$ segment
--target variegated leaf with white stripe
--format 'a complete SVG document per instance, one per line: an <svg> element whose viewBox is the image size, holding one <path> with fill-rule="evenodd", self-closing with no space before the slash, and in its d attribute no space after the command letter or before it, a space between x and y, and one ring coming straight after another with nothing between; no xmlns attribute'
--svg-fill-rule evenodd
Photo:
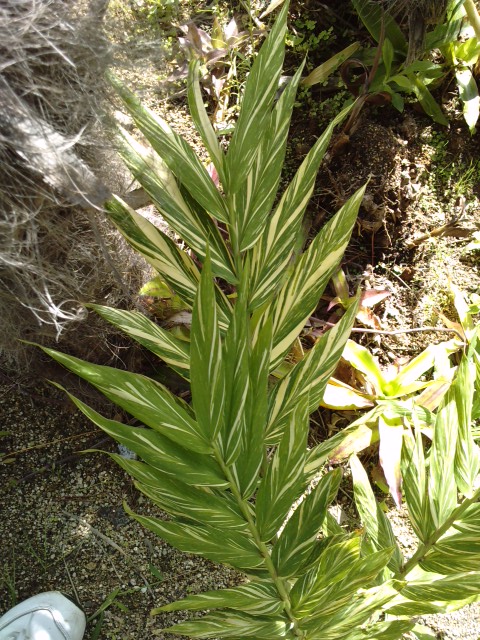
<svg viewBox="0 0 480 640"><path fill-rule="evenodd" d="M173 241L142 216L127 205L119 197L115 196L104 205L109 217L130 245L144 257L150 265L156 269L174 290L189 306L193 306L194 300L200 277L199 271L189 256L178 248Z"/></svg>
<svg viewBox="0 0 480 640"><path fill-rule="evenodd" d="M273 316L273 345L271 367L275 367L280 363L303 328L307 319L314 311L323 292L346 249L366 187L361 187L322 229L296 264L292 273L266 311Z"/></svg>
<svg viewBox="0 0 480 640"><path fill-rule="evenodd" d="M454 468L458 429L455 393L454 387L450 387L443 399L436 418L433 439L429 459L430 463L429 468L428 493L431 517L436 528L440 527L449 517L457 506L457 486L455 481Z"/></svg>
<svg viewBox="0 0 480 640"><path fill-rule="evenodd" d="M468 572L477 571L480 564L480 537L476 534L469 535L463 532L446 536L440 539L426 555L420 563L420 565L424 570L445 575L453 575L462 572Z"/></svg>
<svg viewBox="0 0 480 640"><path fill-rule="evenodd" d="M191 366L190 375L192 395L192 402L199 427L206 441L213 443L222 428L225 419L224 412L226 398L225 393L225 369L217 317L217 308L210 259L208 255L203 267L198 291L192 315L191 336Z"/></svg>
<svg viewBox="0 0 480 640"><path fill-rule="evenodd" d="M322 399L328 381L333 374L340 358L345 344L349 336L355 319L357 304L353 303L339 322L322 336L304 358L274 387L269 400L269 411L267 431L268 442L273 443L277 442L282 433L289 416L301 398L308 395L309 401L308 409L310 413L317 409Z"/></svg>
<svg viewBox="0 0 480 640"><path fill-rule="evenodd" d="M278 540L273 547L272 554L272 560L279 576L287 578L300 574L308 563L309 557L312 551L326 514L327 508L336 495L341 479L341 470L336 469L320 479L316 487L305 497L287 522Z"/></svg>
<svg viewBox="0 0 480 640"><path fill-rule="evenodd" d="M208 440L201 427L192 416L190 407L179 398L175 396L161 384L145 376L105 366L93 364L48 348L42 347L45 352L58 362L94 386L105 396L144 424L161 433L167 437L196 452L208 453L212 450Z"/></svg>
<svg viewBox="0 0 480 640"><path fill-rule="evenodd" d="M283 194L281 199L257 243L253 248L253 264L251 308L259 307L271 298L284 278L286 269L291 260L293 251L301 233L301 223L305 209L312 194L318 170L329 145L334 128L346 115L350 109L350 106L341 112L328 126L309 152L302 163L291 182Z"/></svg>
<svg viewBox="0 0 480 640"><path fill-rule="evenodd" d="M247 524L235 501L229 499L229 493L217 494L211 490L206 491L195 487L139 461L127 459L115 454L111 455L117 462L135 481L135 486L163 510L173 516L182 517L222 529L229 529L241 531L248 535L246 528Z"/></svg>
<svg viewBox="0 0 480 640"><path fill-rule="evenodd" d="M219 231L213 219L201 208L197 210L191 208L183 196L173 174L165 163L156 153L137 142L133 136L122 130L120 139L122 143L119 150L124 161L134 176L149 195L162 216L174 231L181 237L203 262L205 258L208 244L212 261L212 269L215 275L223 278L232 284L236 282L231 256Z"/></svg>
<svg viewBox="0 0 480 640"><path fill-rule="evenodd" d="M189 65L188 86L188 100L190 112L196 128L200 134L203 142L209 154L211 160L218 174L221 183L225 185L225 179L224 168L225 158L224 153L219 144L218 139L206 111L200 88L199 75L200 62L197 60L192 60Z"/></svg>
<svg viewBox="0 0 480 640"><path fill-rule="evenodd" d="M415 430L415 436L410 432L405 432L402 453L402 471L403 483L402 488L410 517L410 521L416 534L421 541L425 542L434 531L435 527L430 512L428 497L428 488L424 448L420 428Z"/></svg>
<svg viewBox="0 0 480 640"><path fill-rule="evenodd" d="M401 594L404 597L414 601L442 601L463 600L471 596L475 596L480 594L480 571L473 571L469 573L457 573L451 576L439 578L438 576L428 580L412 580L402 589Z"/></svg>
<svg viewBox="0 0 480 640"><path fill-rule="evenodd" d="M280 598L274 585L251 582L234 588L222 589L215 591L208 591L197 595L189 596L181 600L158 608L154 613L184 610L198 610L222 608L229 608L247 612L253 615L273 615L281 613L284 607L284 603Z"/></svg>
<svg viewBox="0 0 480 640"><path fill-rule="evenodd" d="M241 451L231 470L236 479L243 498L248 499L256 490L266 449L265 439L266 431L267 401L269 373L269 365L272 342L272 324L267 321L260 331L250 356L249 379L248 417Z"/></svg>
<svg viewBox="0 0 480 640"><path fill-rule="evenodd" d="M298 85L304 65L302 63L277 102L269 118L268 124L262 137L259 149L252 167L242 188L234 195L233 206L236 212L236 217L239 239L240 250L244 251L252 246L257 241L265 226L276 196L284 161L290 121Z"/></svg>
<svg viewBox="0 0 480 640"><path fill-rule="evenodd" d="M350 465L353 479L355 502L362 522L370 539L377 550L388 549L395 549L388 565L390 569L396 572L400 572L401 570L403 559L394 535L389 521L379 506L376 500L367 475L363 466L357 456L353 455L350 459Z"/></svg>
<svg viewBox="0 0 480 640"><path fill-rule="evenodd" d="M279 638L286 640L295 640L296 636L290 631L292 624L287 618L277 617L256 616L246 613L226 610L213 613L189 622L182 622L163 630L179 634L186 634L191 637L212 638L240 638L252 637L272 640Z"/></svg>
<svg viewBox="0 0 480 640"><path fill-rule="evenodd" d="M229 485L220 467L213 457L204 455L184 448L156 431L139 427L132 427L111 419L106 418L69 393L70 398L81 411L95 424L114 439L135 453L149 465L153 474L155 469L172 477L182 476L183 481L190 485L225 488ZM113 454L108 454L122 466L123 457Z"/></svg>
<svg viewBox="0 0 480 640"><path fill-rule="evenodd" d="M228 530L221 531L217 528L206 525L192 525L185 522L167 521L134 513L125 506L127 512L144 526L152 531L173 546L185 552L194 554L241 569L250 569L262 565L263 558L251 538L239 532Z"/></svg>
<svg viewBox="0 0 480 640"><path fill-rule="evenodd" d="M179 180L189 191L192 195L206 210L211 215L223 222L228 222L228 214L222 197L208 173L191 147L180 135L176 134L164 120L147 108L143 106L135 95L130 91L116 78L110 74L109 78L115 90L123 101L124 105L140 130L155 150Z"/></svg>
<svg viewBox="0 0 480 640"><path fill-rule="evenodd" d="M259 132L263 132L268 122L273 101L277 90L284 59L286 24L288 9L287 2L280 12L271 30L261 48L250 71L241 103L241 111L227 152L225 164L225 191L232 195L239 190L245 181L251 169L258 151L261 139ZM234 212L231 210L232 224L235 223Z"/></svg>
<svg viewBox="0 0 480 640"><path fill-rule="evenodd" d="M280 442L261 482L256 497L256 516L257 528L262 541L268 542L273 538L286 518L294 502L305 489L304 471L309 425L308 394L298 399L296 409L291 413Z"/></svg>
<svg viewBox="0 0 480 640"><path fill-rule="evenodd" d="M127 311L99 305L88 305L104 319L120 329L127 335L159 357L184 378L189 378L190 360L190 344L184 340L180 340L159 326L137 311Z"/></svg>

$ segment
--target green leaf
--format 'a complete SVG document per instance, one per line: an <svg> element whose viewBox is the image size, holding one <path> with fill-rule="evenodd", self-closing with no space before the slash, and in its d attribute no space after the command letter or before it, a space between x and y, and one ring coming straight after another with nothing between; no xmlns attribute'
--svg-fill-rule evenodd
<svg viewBox="0 0 480 640"><path fill-rule="evenodd" d="M163 510L174 516L183 517L194 520L201 524L207 524L214 527L244 531L246 527L246 521L235 502L229 499L228 494L224 493L220 495L194 487L176 478L166 474L142 462L127 459L115 454L111 454L112 458L131 476L136 480L135 485L141 491Z"/></svg>
<svg viewBox="0 0 480 640"><path fill-rule="evenodd" d="M109 399L143 423L181 445L199 453L207 453L211 451L210 445L197 422L192 418L190 410L187 404L175 396L162 385L145 376L110 367L92 364L71 356L47 348L41 347L45 352L62 365L94 386Z"/></svg>
<svg viewBox="0 0 480 640"><path fill-rule="evenodd" d="M327 284L338 265L348 243L364 193L365 186L357 191L322 229L295 265L289 278L270 305L266 312L273 316L273 346L271 368L277 366L289 350L293 342L303 328L306 321L313 312Z"/></svg>
<svg viewBox="0 0 480 640"><path fill-rule="evenodd" d="M403 442L402 461L403 490L412 526L420 541L425 542L435 530L435 526L432 520L429 507L427 477L423 443L420 428L415 428L415 438L410 431L406 431Z"/></svg>
<svg viewBox="0 0 480 640"><path fill-rule="evenodd" d="M224 638L255 637L267 640L278 638L295 639L294 635L289 632L291 623L285 619L279 618L254 616L244 613L226 610L227 611L213 613L189 622L183 622L164 629L164 631L187 635L191 637L212 638Z"/></svg>
<svg viewBox="0 0 480 640"><path fill-rule="evenodd" d="M176 293L191 307L194 300L200 277L199 271L187 253L179 249L173 241L142 216L128 206L119 198L115 196L104 205L109 217L134 250L138 251L163 277Z"/></svg>
<svg viewBox="0 0 480 640"><path fill-rule="evenodd" d="M464 118L472 135L475 133L477 124L480 114L480 98L478 93L478 89L476 81L470 69L466 68L458 68L455 73L459 94L462 105Z"/></svg>
<svg viewBox="0 0 480 640"><path fill-rule="evenodd" d="M462 572L472 572L478 569L480 561L480 536L476 535L468 536L463 532L444 537L437 542L431 551L427 553L424 559L420 562L420 566L427 571L448 575L452 575Z"/></svg>
<svg viewBox="0 0 480 640"><path fill-rule="evenodd" d="M412 88L419 102L426 114L430 116L435 122L444 126L448 126L448 122L441 109L424 83L417 75L411 73L410 77L412 84Z"/></svg>
<svg viewBox="0 0 480 640"><path fill-rule="evenodd" d="M267 125L273 100L278 87L278 83L283 63L285 44L286 22L288 11L288 3L284 4L270 32L260 50L250 71L246 84L239 117L228 150L225 163L225 174L226 180L224 187L229 194L236 193L245 181L253 165L260 143L259 132L263 131Z"/></svg>
<svg viewBox="0 0 480 640"><path fill-rule="evenodd" d="M269 121L263 134L259 148L253 164L245 183L241 190L235 194L233 206L236 212L240 249L244 251L252 246L258 239L264 229L276 196L284 161L290 120L294 104L297 89L304 63L302 63L278 101L269 117Z"/></svg>
<svg viewBox="0 0 480 640"><path fill-rule="evenodd" d="M173 174L168 168L165 162L151 150L144 147L125 131L122 131L122 143L120 151L122 157L134 176L149 195L162 216L170 226L191 248L203 262L205 258L208 244L212 260L212 268L216 276L221 277L232 283L237 282L231 257L219 230L214 221L201 207L193 208L183 196Z"/></svg>
<svg viewBox="0 0 480 640"><path fill-rule="evenodd" d="M208 255L203 268L197 296L192 315L191 340L191 370L190 374L193 406L198 424L205 440L211 443L215 440L222 427L224 416L225 394L225 374L220 337L217 318L217 307L215 298L210 259Z"/></svg>
<svg viewBox="0 0 480 640"><path fill-rule="evenodd" d="M190 112L196 128L199 133L219 176L221 183L225 183L224 167L225 157L218 141L218 139L206 111L200 88L199 75L200 61L192 59L189 66L188 85L188 100Z"/></svg>
<svg viewBox="0 0 480 640"><path fill-rule="evenodd" d="M360 461L355 455L350 458L350 464L353 478L355 502L363 524L369 537L377 550L394 548L394 552L387 566L394 572L400 572L402 564L402 556L391 527L390 523L380 508L376 500L366 473Z"/></svg>
<svg viewBox="0 0 480 640"><path fill-rule="evenodd" d="M251 353L250 362L250 385L251 394L249 398L247 429L245 431L245 437L239 457L232 468L232 472L235 476L243 498L248 499L256 490L265 450L265 431L266 427L268 383L270 354L272 346L272 323L267 321L260 331Z"/></svg>
<svg viewBox="0 0 480 640"><path fill-rule="evenodd" d="M300 398L308 395L309 401L308 409L310 413L317 409L323 397L327 383L337 366L355 319L357 303L351 305L339 322L322 336L304 358L274 387L269 400L269 413L267 431L269 442L277 442L289 418Z"/></svg>
<svg viewBox="0 0 480 640"><path fill-rule="evenodd" d="M415 622L407 620L392 620L394 621L382 622L367 626L364 631L364 637L369 640L399 640L415 626Z"/></svg>
<svg viewBox="0 0 480 640"><path fill-rule="evenodd" d="M250 569L262 565L263 559L252 540L244 534L229 530L222 531L216 528L205 525L200 526L188 524L184 522L166 521L133 513L130 509L125 506L127 513L168 543L184 552L196 554L216 562L228 564L240 569Z"/></svg>
<svg viewBox="0 0 480 640"><path fill-rule="evenodd" d="M377 360L367 348L349 339L346 343L342 357L356 369L364 374L368 380L374 387L376 395L382 396L383 392L383 387L385 383L385 379Z"/></svg>
<svg viewBox="0 0 480 640"><path fill-rule="evenodd" d="M273 547L272 560L280 577L288 577L299 575L307 564L310 555L312 551L317 537L324 521L328 506L335 497L341 478L341 472L338 468L320 479L317 485L303 500L287 522L278 540Z"/></svg>
<svg viewBox="0 0 480 640"><path fill-rule="evenodd" d="M251 394L249 370L249 347L250 343L249 326L249 317L247 309L248 288L248 264L243 268L242 281L239 288L231 322L225 338L223 354L225 366L225 416L220 444L225 464L230 465L238 458L244 444L249 427L249 399Z"/></svg>
<svg viewBox="0 0 480 640"><path fill-rule="evenodd" d="M260 484L256 498L256 514L258 531L262 541L266 542L272 539L286 518L290 509L305 487L304 472L309 426L308 394L299 399L295 411L291 413L289 422L284 431L283 436L268 467L265 475Z"/></svg>
<svg viewBox="0 0 480 640"><path fill-rule="evenodd" d="M228 222L228 213L221 195L204 167L193 150L183 138L174 132L164 120L142 105L136 96L130 91L113 75L109 73L109 79L112 85L122 100L127 110L134 120L136 124L155 150L182 184L186 187L194 198L212 215L222 222Z"/></svg>
<svg viewBox="0 0 480 640"><path fill-rule="evenodd" d="M384 472L388 487L397 507L401 506L401 482L402 482L400 465L404 430L402 418L398 418L393 411L393 417L389 416L387 412L379 416L378 427L380 440L379 453L379 458L380 464Z"/></svg>
<svg viewBox="0 0 480 640"><path fill-rule="evenodd" d="M336 70L339 66L353 55L360 47L360 42L354 42L342 50L314 69L307 77L302 80L302 85L308 87L312 86L316 84L325 82Z"/></svg>
<svg viewBox="0 0 480 640"><path fill-rule="evenodd" d="M250 304L252 309L259 307L271 298L278 286L285 277L285 271L291 259L293 249L301 231L301 221L307 204L313 191L318 169L327 150L335 126L342 121L350 110L350 106L342 111L328 126L309 152L300 166L291 182L283 194L280 201L253 250L252 297Z"/></svg>
<svg viewBox="0 0 480 640"><path fill-rule="evenodd" d="M468 597L480 594L480 571L474 571L470 573L461 573L442 578L433 578L430 580L418 581L414 580L409 582L406 587L402 590L401 595L414 601L440 601L463 600Z"/></svg>
<svg viewBox="0 0 480 640"><path fill-rule="evenodd" d="M382 48L382 58L385 68L385 83L391 73L392 64L394 57L394 48L392 44L388 38L385 38Z"/></svg>
<svg viewBox="0 0 480 640"><path fill-rule="evenodd" d="M70 394L68 394L71 399L82 412L95 424L118 442L122 444L142 458L148 465L170 476L181 475L183 481L191 485L226 488L228 483L222 471L213 457L203 455L186 449L158 433L152 430L139 427L131 427L114 420L107 419ZM108 454L118 462L121 457L114 454Z"/></svg>
<svg viewBox="0 0 480 640"><path fill-rule="evenodd" d="M475 365L471 362L469 358L464 356L461 361L456 374L453 391L455 399L455 405L457 417L458 433L455 454L455 478L459 491L468 498L473 495L475 482L480 468L479 452L478 447L474 441L471 430L472 422L472 408L475 389L474 385L476 373Z"/></svg>
<svg viewBox="0 0 480 640"><path fill-rule="evenodd" d="M455 462L458 427L457 423L458 417L455 400L455 390L451 387L443 398L442 403L437 413L430 456L430 469L428 491L431 515L436 528L440 527L449 517L457 505L457 488L453 471Z"/></svg>
<svg viewBox="0 0 480 640"><path fill-rule="evenodd" d="M158 608L152 613L166 612L182 610L200 610L222 608L229 608L248 612L252 615L276 615L282 612L284 604L280 599L274 585L251 582L234 588L204 592L200 594L187 597L181 600Z"/></svg>
<svg viewBox="0 0 480 640"><path fill-rule="evenodd" d="M169 332L163 329L139 312L122 310L99 305L90 304L89 306L104 319L119 328L123 332L166 362L169 366L182 376L188 379L190 366L190 343L176 338Z"/></svg>
<svg viewBox="0 0 480 640"><path fill-rule="evenodd" d="M400 28L391 15L384 13L381 7L378 3L371 0L352 0L353 5L363 23L378 44L380 39L382 19L384 20L385 30L385 38L391 42L395 50L401 53L407 53L407 42Z"/></svg>

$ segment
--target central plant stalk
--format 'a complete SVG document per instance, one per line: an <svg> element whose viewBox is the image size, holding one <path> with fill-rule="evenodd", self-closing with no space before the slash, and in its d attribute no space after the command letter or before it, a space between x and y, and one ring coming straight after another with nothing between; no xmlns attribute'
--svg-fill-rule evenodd
<svg viewBox="0 0 480 640"><path fill-rule="evenodd" d="M300 629L298 625L298 621L292 611L288 590L284 580L279 576L273 563L267 545L262 541L254 520L246 502L243 498L229 467L225 464L218 445L214 445L214 455L230 485L231 492L237 501L239 507L247 522L249 529L260 552L264 559L265 566L269 573L283 602L285 612L291 622L293 627L293 631L298 638L305 638L305 632Z"/></svg>

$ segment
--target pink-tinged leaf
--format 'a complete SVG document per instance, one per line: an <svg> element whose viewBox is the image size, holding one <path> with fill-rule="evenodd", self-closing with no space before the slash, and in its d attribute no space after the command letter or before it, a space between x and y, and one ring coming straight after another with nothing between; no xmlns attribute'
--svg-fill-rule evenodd
<svg viewBox="0 0 480 640"><path fill-rule="evenodd" d="M352 433L348 434L341 444L334 449L328 456L328 459L333 463L337 463L344 460L352 455L364 450L371 445L378 441L379 437L378 429L376 425L370 426L366 424L360 424Z"/></svg>
<svg viewBox="0 0 480 640"><path fill-rule="evenodd" d="M451 381L440 379L435 381L424 390L415 400L415 404L421 406L430 411L437 409L451 385Z"/></svg>
<svg viewBox="0 0 480 640"><path fill-rule="evenodd" d="M377 330L381 330L382 326L378 317L371 309L364 307L360 306L358 310L356 315L356 319L363 325Z"/></svg>
<svg viewBox="0 0 480 640"><path fill-rule="evenodd" d="M360 307L372 307L391 295L391 292L387 290L367 289L362 292L360 298Z"/></svg>
<svg viewBox="0 0 480 640"><path fill-rule="evenodd" d="M379 417L378 425L380 441L379 456L381 466L382 466L389 489L398 508L401 504L401 471L400 467L404 428L400 418L388 418L384 415Z"/></svg>
<svg viewBox="0 0 480 640"><path fill-rule="evenodd" d="M224 35L227 41L230 45L229 39L234 38L239 35L237 23L233 17L232 19L229 23L225 28L224 33Z"/></svg>
<svg viewBox="0 0 480 640"><path fill-rule="evenodd" d="M331 300L327 308L327 311L329 311L333 308L338 305L340 305L344 306L345 301L341 298L338 296Z"/></svg>
<svg viewBox="0 0 480 640"><path fill-rule="evenodd" d="M213 163L209 163L207 166L207 171L211 178L217 188L219 187L219 176L217 171Z"/></svg>

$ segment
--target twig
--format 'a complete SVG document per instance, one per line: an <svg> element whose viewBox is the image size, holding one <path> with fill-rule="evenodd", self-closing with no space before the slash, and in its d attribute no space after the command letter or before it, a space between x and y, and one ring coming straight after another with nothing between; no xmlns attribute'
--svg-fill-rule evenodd
<svg viewBox="0 0 480 640"><path fill-rule="evenodd" d="M382 330L362 328L352 328L350 332L370 334L389 335L393 336L394 335L407 334L421 332L432 332L455 333L462 343L466 342L463 335L457 330L452 328L434 327L417 327L417 328L393 330ZM335 323L323 322L324 326L335 327Z"/></svg>

